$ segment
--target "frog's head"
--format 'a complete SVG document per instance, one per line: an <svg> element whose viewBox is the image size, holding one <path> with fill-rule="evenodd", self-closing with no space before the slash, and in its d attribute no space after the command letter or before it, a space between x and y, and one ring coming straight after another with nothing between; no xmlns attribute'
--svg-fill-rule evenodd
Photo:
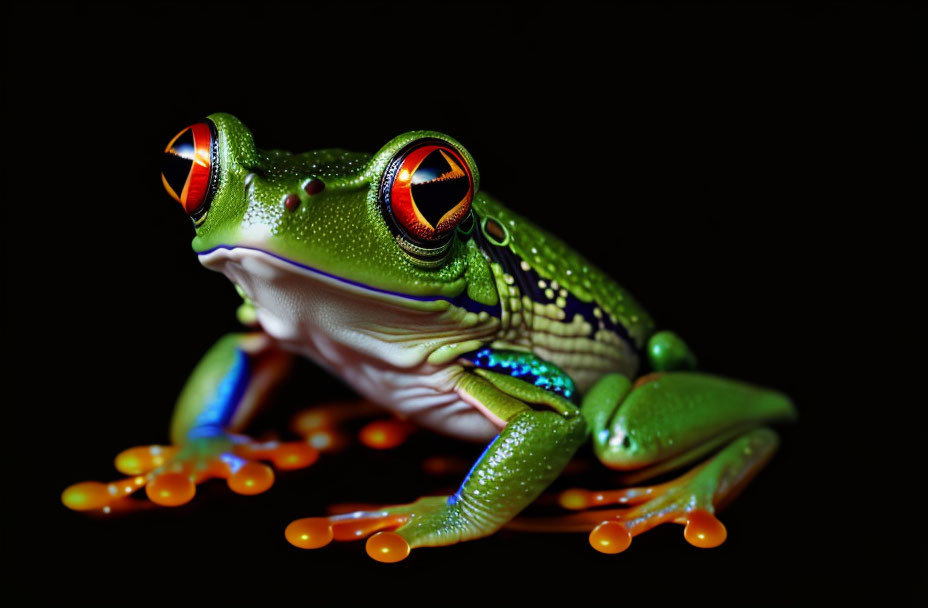
<svg viewBox="0 0 928 608"><path fill-rule="evenodd" d="M220 112L184 130L172 140L165 151L162 177L165 188L193 219L196 233L192 246L205 266L224 272L256 301L255 277L269 274L268 265L276 264L354 292L415 307L453 298L466 289L467 248L461 234L473 229L472 202L480 181L472 156L457 142L443 134L427 131L408 132L393 139L373 156L328 148L299 154L256 148L251 133L237 118Z"/></svg>

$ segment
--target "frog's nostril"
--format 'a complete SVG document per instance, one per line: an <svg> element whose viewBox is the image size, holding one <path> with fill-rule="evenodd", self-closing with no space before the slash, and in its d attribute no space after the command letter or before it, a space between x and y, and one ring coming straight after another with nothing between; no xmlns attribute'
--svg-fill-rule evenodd
<svg viewBox="0 0 928 608"><path fill-rule="evenodd" d="M196 220L204 217L218 180L218 165L215 128L209 122L200 122L184 129L170 141L162 156L162 181L167 192L184 207L185 211Z"/></svg>

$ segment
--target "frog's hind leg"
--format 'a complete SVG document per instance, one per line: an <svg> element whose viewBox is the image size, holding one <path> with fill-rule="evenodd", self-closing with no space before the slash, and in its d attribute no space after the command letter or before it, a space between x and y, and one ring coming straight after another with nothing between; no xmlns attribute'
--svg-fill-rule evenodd
<svg viewBox="0 0 928 608"><path fill-rule="evenodd" d="M619 553L629 546L632 538L664 523L685 524L684 537L691 545L703 548L716 547L725 541L728 532L714 513L734 498L771 458L778 444L778 434L767 428L759 428L748 432L731 442L711 458L677 478L661 484L602 491L574 489L563 492L559 499L563 507L582 512L564 517L515 520L510 526L515 529L539 531L588 531L590 544L602 553ZM623 505L618 509L590 509L610 505Z"/></svg>
<svg viewBox="0 0 928 608"><path fill-rule="evenodd" d="M561 495L561 506L576 509L615 504L636 506L612 511L593 510L555 520L522 521L516 524L524 529L592 529L591 544L601 551L614 553L626 549L632 537L667 521L687 524L686 539L699 547L716 546L725 540L725 529L713 514L762 468L779 444L776 433L760 425L770 421L794 419L795 413L791 402L781 394L731 380L698 373L670 372L648 375L634 384L618 374L605 377L586 394L581 411L592 433L595 454L608 468L637 472L640 480L695 462L716 450L715 455L675 480L657 485L601 492L570 490Z"/></svg>

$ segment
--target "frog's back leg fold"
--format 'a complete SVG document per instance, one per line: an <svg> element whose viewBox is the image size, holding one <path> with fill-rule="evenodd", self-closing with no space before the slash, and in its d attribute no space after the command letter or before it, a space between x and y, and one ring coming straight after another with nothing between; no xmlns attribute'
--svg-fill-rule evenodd
<svg viewBox="0 0 928 608"><path fill-rule="evenodd" d="M793 420L796 414L791 401L783 394L744 383L703 373L683 372L657 372L639 379L633 386L623 385L621 392L594 387L585 401L582 410L592 429L594 450L598 458L608 467L625 471L636 471L635 479L642 479L662 473L697 460L752 428L769 422ZM608 377L601 381L608 384L616 382Z"/></svg>

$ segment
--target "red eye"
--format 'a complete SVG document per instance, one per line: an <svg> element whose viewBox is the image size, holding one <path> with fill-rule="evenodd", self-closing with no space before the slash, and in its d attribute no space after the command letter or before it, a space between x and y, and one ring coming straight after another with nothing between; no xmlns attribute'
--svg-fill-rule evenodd
<svg viewBox="0 0 928 608"><path fill-rule="evenodd" d="M401 152L391 163L385 175L386 179L383 189L384 202L398 225L405 234L415 240L426 243L441 240L453 230L469 211L474 191L473 177L470 169L460 153L448 144L437 140L428 140L419 143Z"/></svg>
<svg viewBox="0 0 928 608"><path fill-rule="evenodd" d="M199 122L185 129L172 139L164 151L162 162L162 181L167 192L184 207L185 211L196 219L204 215L213 192L218 174L216 163L216 138L213 126L205 122Z"/></svg>

